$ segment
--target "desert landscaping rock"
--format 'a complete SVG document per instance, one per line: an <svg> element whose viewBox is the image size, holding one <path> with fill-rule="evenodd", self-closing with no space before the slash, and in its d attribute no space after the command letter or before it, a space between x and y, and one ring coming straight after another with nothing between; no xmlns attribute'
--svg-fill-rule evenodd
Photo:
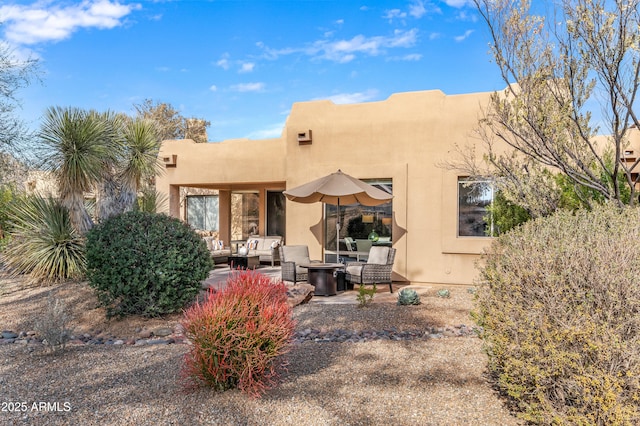
<svg viewBox="0 0 640 426"><path fill-rule="evenodd" d="M190 425L194 424L283 426L288 425L454 425L513 426L523 424L512 416L486 380L486 358L469 318L472 296L464 289L452 289L450 298L438 298L435 294L439 287L424 288L419 306L396 306L396 294L381 292L370 306L361 309L355 304L332 303L338 298L325 298L296 306L292 311L296 324L294 341L284 359L287 364L276 387L267 391L261 398L251 398L236 390L219 393L207 388L185 392L181 369L188 346L178 315L152 319L134 318L106 321L103 310L96 308L95 296L81 283L69 283L53 288L53 293L73 308L73 341L68 343L65 351L54 356L31 330L52 288L33 288L22 291L7 287L0 299L0 329L19 336L12 339L0 339L0 390L5 401L49 402L50 411L0 412L0 425ZM154 334L161 328L171 329L172 334L162 337Z"/></svg>
<svg viewBox="0 0 640 426"><path fill-rule="evenodd" d="M424 340L432 338L455 337L474 337L477 333L477 329L462 325L452 327L428 327L424 329L400 330L393 328L378 330L367 330L357 331L345 329L339 329L328 331L323 331L319 329L307 329L296 331L292 339L292 344L300 344L304 342L313 342L320 343L324 342L341 343L347 342L351 343L378 340L393 340L397 341L408 340ZM69 343L77 345L81 344L92 345L122 345L126 343L137 346L148 345L161 345L187 342L182 336L171 337L174 331L167 329L163 329L170 334L163 333L163 338L151 338L151 336L161 336L155 333L147 334L150 338L142 338L126 341L122 339L97 337L85 334L79 338L70 339ZM19 343L43 343L40 339L26 336L26 333L7 332L7 335L24 336L15 338L8 338L0 340L0 344Z"/></svg>
<svg viewBox="0 0 640 426"><path fill-rule="evenodd" d="M156 336L161 337L165 337L170 335L174 333L173 329L167 328L158 328L153 331L153 335Z"/></svg>
<svg viewBox="0 0 640 426"><path fill-rule="evenodd" d="M7 331L5 330L0 333L3 339L14 339L18 337L19 335L16 333L11 331Z"/></svg>

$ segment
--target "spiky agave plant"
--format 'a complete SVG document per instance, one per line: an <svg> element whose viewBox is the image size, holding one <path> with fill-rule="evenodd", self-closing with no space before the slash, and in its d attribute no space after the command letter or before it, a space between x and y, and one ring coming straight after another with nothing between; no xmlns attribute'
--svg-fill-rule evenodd
<svg viewBox="0 0 640 426"><path fill-rule="evenodd" d="M420 298L417 292L413 289L409 289L405 288L400 290L398 294L398 300L397 305L420 305Z"/></svg>
<svg viewBox="0 0 640 426"><path fill-rule="evenodd" d="M28 274L32 282L43 284L49 284L67 279L80 278L85 272L85 261L84 240L72 226L68 210L57 200L35 196L27 198L13 206L9 212L9 218L13 225L11 241L4 253L5 262L13 274Z"/></svg>

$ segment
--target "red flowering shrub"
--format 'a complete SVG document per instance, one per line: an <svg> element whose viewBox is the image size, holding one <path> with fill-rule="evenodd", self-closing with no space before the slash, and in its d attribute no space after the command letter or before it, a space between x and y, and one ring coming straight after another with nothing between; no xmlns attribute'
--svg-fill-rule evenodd
<svg viewBox="0 0 640 426"><path fill-rule="evenodd" d="M282 355L288 351L295 324L292 318L292 310L287 303L286 287L282 282L273 283L269 277L254 271L239 271L228 280L225 288L217 292L210 292L204 302L195 304L185 312L182 324L186 334L192 344L184 360L183 375L189 385L210 386L219 391L236 388L255 397L274 385L278 370L282 363Z"/></svg>

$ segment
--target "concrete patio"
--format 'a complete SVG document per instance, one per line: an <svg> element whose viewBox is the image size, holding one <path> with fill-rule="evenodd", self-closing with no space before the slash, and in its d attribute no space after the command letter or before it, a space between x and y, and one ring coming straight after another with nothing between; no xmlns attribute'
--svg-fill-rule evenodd
<svg viewBox="0 0 640 426"><path fill-rule="evenodd" d="M387 283L378 287L373 303L397 303L397 293L401 288L408 287L414 289L421 295L435 287L430 285L410 285L410 283L398 282L393 284L394 293L389 293ZM323 304L358 304L357 298L358 294L357 289L340 292L334 296L313 296L308 303ZM203 288L212 288L218 290L223 288L230 274L233 270L227 266L218 266L211 271L209 276L203 283ZM280 266L261 265L256 271L269 277L275 280L281 280L281 270ZM293 283L285 281L286 286Z"/></svg>

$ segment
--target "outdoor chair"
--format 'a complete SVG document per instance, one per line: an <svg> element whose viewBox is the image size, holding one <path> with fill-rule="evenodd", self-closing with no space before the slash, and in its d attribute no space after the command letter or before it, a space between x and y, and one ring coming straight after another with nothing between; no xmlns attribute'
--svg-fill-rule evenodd
<svg viewBox="0 0 640 426"><path fill-rule="evenodd" d="M347 256L356 257L356 261L360 262L361 258L365 261L370 249L368 247L366 251L358 251L357 246L357 242L353 238L349 237L345 237L344 239L347 252Z"/></svg>
<svg viewBox="0 0 640 426"><path fill-rule="evenodd" d="M356 244L354 239L350 237L345 237L344 240L346 248L348 251L352 252L356 251Z"/></svg>
<svg viewBox="0 0 640 426"><path fill-rule="evenodd" d="M304 245L285 245L279 247L280 261L283 281L289 281L294 283L307 281L308 277L308 270L298 265L311 263L309 256L308 246Z"/></svg>
<svg viewBox="0 0 640 426"><path fill-rule="evenodd" d="M393 293L392 282L392 271L396 249L384 246L374 246L370 249L368 258L366 263L362 262L350 262L346 264L346 280L352 284L378 284L389 283L390 293Z"/></svg>

